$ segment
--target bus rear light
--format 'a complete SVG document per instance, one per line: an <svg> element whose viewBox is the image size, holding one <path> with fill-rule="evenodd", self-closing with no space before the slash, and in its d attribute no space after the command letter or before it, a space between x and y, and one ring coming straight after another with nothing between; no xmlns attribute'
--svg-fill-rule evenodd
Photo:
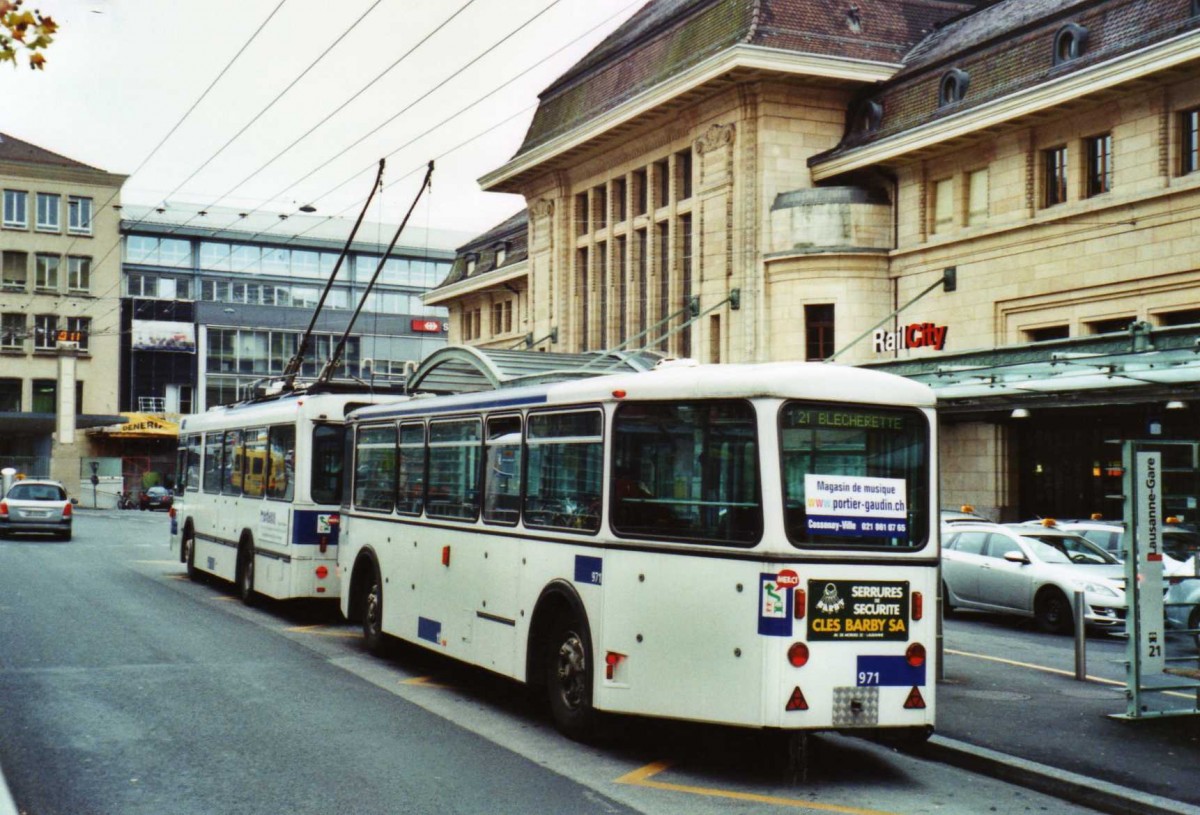
<svg viewBox="0 0 1200 815"><path fill-rule="evenodd" d="M613 681L616 668L627 656L617 652L608 651L605 657L605 670L606 680Z"/></svg>
<svg viewBox="0 0 1200 815"><path fill-rule="evenodd" d="M905 657L908 664L913 667L919 667L925 664L926 656L926 651L923 645L919 643L912 643L906 650Z"/></svg>
<svg viewBox="0 0 1200 815"><path fill-rule="evenodd" d="M926 704L917 686L913 686L906 699L903 706L904 709L926 709Z"/></svg>
<svg viewBox="0 0 1200 815"><path fill-rule="evenodd" d="M918 621L922 619L923 615L923 593L915 590L912 594L912 607L911 611L913 620Z"/></svg>
<svg viewBox="0 0 1200 815"><path fill-rule="evenodd" d="M793 614L795 620L804 619L806 614L806 590L797 587L794 590L793 604L794 602Z"/></svg>
<svg viewBox="0 0 1200 815"><path fill-rule="evenodd" d="M168 517L172 519L176 518L177 514L174 505L168 509Z"/></svg>
<svg viewBox="0 0 1200 815"><path fill-rule="evenodd" d="M802 642L795 642L789 648L787 654L789 663L793 666L799 668L807 664L810 654L808 646Z"/></svg>
<svg viewBox="0 0 1200 815"><path fill-rule="evenodd" d="M328 569L325 565L321 565L316 568L315 572L317 579L326 579L329 573Z"/></svg>

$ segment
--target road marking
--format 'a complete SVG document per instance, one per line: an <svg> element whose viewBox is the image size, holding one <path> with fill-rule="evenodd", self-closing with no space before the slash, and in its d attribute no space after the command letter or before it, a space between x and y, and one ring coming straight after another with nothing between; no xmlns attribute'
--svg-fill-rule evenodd
<svg viewBox="0 0 1200 815"><path fill-rule="evenodd" d="M323 636L349 638L356 638L362 635L356 631L340 629L333 629L329 626L322 624L314 624L312 625L291 627L282 629L287 632L307 633L319 636Z"/></svg>
<svg viewBox="0 0 1200 815"><path fill-rule="evenodd" d="M680 784L651 780L656 775L666 770L671 766L670 762L660 761L646 765L615 780L616 783L677 792L708 797L722 798L825 812L834 812L846 815L895 815L895 813L820 803L791 798Z"/></svg>
<svg viewBox="0 0 1200 815"><path fill-rule="evenodd" d="M226 595L219 595L214 597L213 596L213 600L222 602L229 601L240 601L240 598L238 597Z"/></svg>
<svg viewBox="0 0 1200 815"><path fill-rule="evenodd" d="M168 559L169 560L136 560L131 562L144 564L163 565L173 565L180 566L184 565L180 561Z"/></svg>
<svg viewBox="0 0 1200 815"><path fill-rule="evenodd" d="M987 655L949 649L945 649L945 653L960 656L970 657L1048 673L1070 677L1074 678L1075 672ZM1126 682L1088 675L1084 677L1088 681L1124 688L1128 686ZM1159 691L1164 694L1188 699L1192 699L1195 695L1172 691Z"/></svg>
<svg viewBox="0 0 1200 815"><path fill-rule="evenodd" d="M435 677L429 676L423 676L421 677L414 677L409 679L399 680L397 684L413 685L432 688L445 689L453 689L452 686L437 681Z"/></svg>

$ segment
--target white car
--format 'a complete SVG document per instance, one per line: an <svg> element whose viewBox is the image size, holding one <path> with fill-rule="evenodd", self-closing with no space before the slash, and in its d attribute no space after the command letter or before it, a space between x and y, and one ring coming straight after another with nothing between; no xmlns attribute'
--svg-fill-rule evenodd
<svg viewBox="0 0 1200 815"><path fill-rule="evenodd" d="M1070 632L1073 628L1072 600L1076 591L1084 592L1084 621L1090 627L1123 628L1127 608L1123 565L1107 552L1078 535L1055 528L1027 524L957 523L943 527L942 575L944 612L948 614L955 609L970 609L1014 614L1035 619L1039 627L1048 632Z"/></svg>
<svg viewBox="0 0 1200 815"><path fill-rule="evenodd" d="M1055 528L1076 533L1091 541L1107 551L1120 561L1125 561L1125 553L1122 547L1122 540L1125 533L1125 523L1116 521L1090 520L1086 521L1053 521ZM1168 523L1161 528L1163 552L1164 575L1170 576L1183 573L1185 569L1184 563L1200 546L1200 537L1197 533L1177 525Z"/></svg>
<svg viewBox="0 0 1200 815"><path fill-rule="evenodd" d="M69 498L63 485L56 481L37 479L28 479L15 482L0 501L0 536L18 533L49 533L62 540L70 540L72 536L73 505L75 500Z"/></svg>

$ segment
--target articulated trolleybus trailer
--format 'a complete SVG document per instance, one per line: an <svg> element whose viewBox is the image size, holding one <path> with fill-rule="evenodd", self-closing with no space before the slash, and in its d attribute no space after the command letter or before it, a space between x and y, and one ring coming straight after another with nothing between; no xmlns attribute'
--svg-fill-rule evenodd
<svg viewBox="0 0 1200 815"><path fill-rule="evenodd" d="M344 466L344 414L357 407L403 397L362 392L343 393L295 391L189 415L180 422L177 495L172 510L171 545L194 579L201 571L236 583L241 598L249 604L258 593L276 599L337 598L336 555L339 535L338 518Z"/></svg>
<svg viewBox="0 0 1200 815"><path fill-rule="evenodd" d="M361 623L368 648L390 635L543 688L557 725L570 736L587 736L599 710L803 733L822 729L883 731L920 740L933 731L938 547L934 397L925 385L878 372L815 362L753 365L666 366L656 370L486 392L424 398L355 410L346 420L353 467L342 510L338 566L343 614Z"/></svg>

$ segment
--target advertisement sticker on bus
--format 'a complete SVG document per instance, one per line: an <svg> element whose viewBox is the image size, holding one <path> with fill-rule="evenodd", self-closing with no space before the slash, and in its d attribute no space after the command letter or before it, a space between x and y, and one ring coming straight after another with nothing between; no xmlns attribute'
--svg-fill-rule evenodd
<svg viewBox="0 0 1200 815"><path fill-rule="evenodd" d="M905 479L839 475L805 474L805 500L807 531L811 534L854 537L888 536L889 537L907 535L907 489Z"/></svg>
<svg viewBox="0 0 1200 815"><path fill-rule="evenodd" d="M908 640L909 581L823 580L809 580L807 599L808 640Z"/></svg>
<svg viewBox="0 0 1200 815"><path fill-rule="evenodd" d="M782 573L760 573L758 634L768 636L792 636L792 628L794 594L792 587L784 586L782 582L790 582L790 577L781 582L780 577Z"/></svg>

